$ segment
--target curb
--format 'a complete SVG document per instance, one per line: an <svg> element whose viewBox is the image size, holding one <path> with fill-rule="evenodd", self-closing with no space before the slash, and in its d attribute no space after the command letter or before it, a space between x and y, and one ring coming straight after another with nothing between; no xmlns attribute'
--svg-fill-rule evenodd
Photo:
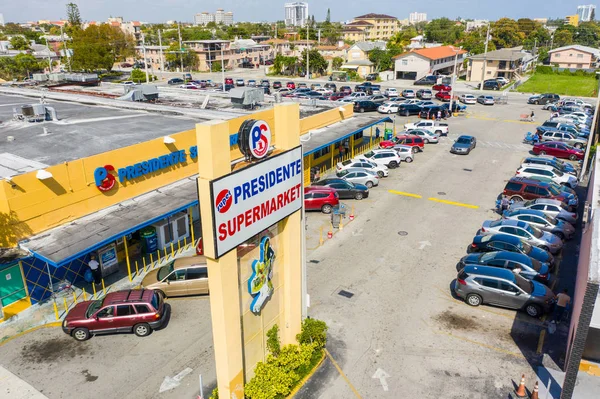
<svg viewBox="0 0 600 399"><path fill-rule="evenodd" d="M579 371L582 371L594 376L600 376L600 365L582 360L579 367Z"/></svg>
<svg viewBox="0 0 600 399"><path fill-rule="evenodd" d="M12 336L6 338L2 340L0 340L0 347L6 344L15 339L40 329L45 328L60 327L62 324L62 322L52 322L50 323L49 323L34 327L24 331L18 333Z"/></svg>
<svg viewBox="0 0 600 399"><path fill-rule="evenodd" d="M322 350L322 353L321 358L319 361L311 371L310 373L303 378L286 398L289 399L293 399L293 398L298 392L308 381L316 372L320 367L325 359L326 355L324 350Z"/></svg>

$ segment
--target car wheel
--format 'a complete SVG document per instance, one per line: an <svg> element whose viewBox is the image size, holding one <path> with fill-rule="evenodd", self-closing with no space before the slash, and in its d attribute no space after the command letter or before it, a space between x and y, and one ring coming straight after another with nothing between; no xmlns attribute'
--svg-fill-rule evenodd
<svg viewBox="0 0 600 399"><path fill-rule="evenodd" d="M573 154L569 156L569 158L571 161L575 161L577 160L577 156Z"/></svg>
<svg viewBox="0 0 600 399"><path fill-rule="evenodd" d="M84 341L90 338L91 335L88 329L84 328L77 328L72 332L72 336L75 340L80 341Z"/></svg>
<svg viewBox="0 0 600 399"><path fill-rule="evenodd" d="M365 109L364 108L360 108L359 111L360 113L364 113L365 111Z"/></svg>
<svg viewBox="0 0 600 399"><path fill-rule="evenodd" d="M513 196L509 199L515 202L523 202L523 198L519 196Z"/></svg>
<svg viewBox="0 0 600 399"><path fill-rule="evenodd" d="M545 251L549 252L549 248L546 246L540 246L539 248Z"/></svg>
<svg viewBox="0 0 600 399"><path fill-rule="evenodd" d="M324 204L321 209L322 213L326 214L330 214L332 210L332 206L329 204Z"/></svg>
<svg viewBox="0 0 600 399"><path fill-rule="evenodd" d="M552 233L554 234L563 241L565 240L565 236L564 233L559 231L560 232Z"/></svg>
<svg viewBox="0 0 600 399"><path fill-rule="evenodd" d="M540 105L539 99L538 101L537 99L534 103L537 105Z"/></svg>
<svg viewBox="0 0 600 399"><path fill-rule="evenodd" d="M479 295L475 294L468 294L466 298L466 302L468 305L476 307L482 304L482 299Z"/></svg>
<svg viewBox="0 0 600 399"><path fill-rule="evenodd" d="M411 116L410 115L409 111L405 111L404 114L404 116L409 117L407 116Z"/></svg>
<svg viewBox="0 0 600 399"><path fill-rule="evenodd" d="M387 114L391 114L391 110L389 110L388 109Z"/></svg>
<svg viewBox="0 0 600 399"><path fill-rule="evenodd" d="M146 323L141 323L134 326L133 330L136 336L140 337L144 337L149 335L152 331L151 327Z"/></svg>
<svg viewBox="0 0 600 399"><path fill-rule="evenodd" d="M417 147L415 146L413 146L411 150L413 153L414 154L415 154L419 151Z"/></svg>
<svg viewBox="0 0 600 399"><path fill-rule="evenodd" d="M428 139L424 139L424 143L427 144L429 144L429 140Z"/></svg>
<svg viewBox="0 0 600 399"><path fill-rule="evenodd" d="M579 143L575 144L574 147L578 149L582 149L583 147L583 145Z"/></svg>
<svg viewBox="0 0 600 399"><path fill-rule="evenodd" d="M163 291L159 290L156 291L160 294L158 295L161 295L163 299L167 298L166 292L165 294Z"/></svg>
<svg viewBox="0 0 600 399"><path fill-rule="evenodd" d="M436 135L441 136L442 135L442 131L440 130L436 130L435 133Z"/></svg>
<svg viewBox="0 0 600 399"><path fill-rule="evenodd" d="M373 183L371 181L367 181L365 185L367 188L371 189L373 187Z"/></svg>
<svg viewBox="0 0 600 399"><path fill-rule="evenodd" d="M527 306L526 304L525 310L528 315L535 318L539 317L541 314L541 309L538 305L532 304L528 304Z"/></svg>
<svg viewBox="0 0 600 399"><path fill-rule="evenodd" d="M384 177L384 173L381 171L377 171L378 178L379 177L381 178Z"/></svg>
<svg viewBox="0 0 600 399"><path fill-rule="evenodd" d="M362 200L363 198L363 193L359 192L358 191L355 195L355 199L358 200Z"/></svg>
<svg viewBox="0 0 600 399"><path fill-rule="evenodd" d="M390 168L397 168L399 166L397 162L395 161L391 161L388 166Z"/></svg>
<svg viewBox="0 0 600 399"><path fill-rule="evenodd" d="M546 155L546 151L542 151L544 150L540 151L540 153L538 154L542 155Z"/></svg>
<svg viewBox="0 0 600 399"><path fill-rule="evenodd" d="M411 157L406 157L404 161L408 163L412 163L413 162L413 158Z"/></svg>

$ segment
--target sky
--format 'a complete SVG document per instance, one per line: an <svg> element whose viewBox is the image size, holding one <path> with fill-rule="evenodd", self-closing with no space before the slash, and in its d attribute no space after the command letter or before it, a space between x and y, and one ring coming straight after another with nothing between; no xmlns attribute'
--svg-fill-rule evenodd
<svg viewBox="0 0 600 399"><path fill-rule="evenodd" d="M575 14L578 4L590 4L589 0L580 2L572 0L505 0L500 2L495 0L379 0L373 4L364 0L319 0L309 2L309 14L314 15L317 21L325 19L327 8L331 8L331 21L345 21L366 13L383 13L405 20L411 12L426 12L429 19L443 17L497 20L502 17L517 18L563 18L567 15ZM187 21L193 22L193 14L206 11L213 12L218 8L234 12L234 21L275 21L284 19L284 0L115 0L70 0L78 4L83 21L103 21L112 16L121 16L126 20L137 20L145 22L163 22L167 20ZM0 3L0 10L6 22L17 22L36 21L42 19L57 20L66 17L65 5L70 1L58 0L8 0Z"/></svg>

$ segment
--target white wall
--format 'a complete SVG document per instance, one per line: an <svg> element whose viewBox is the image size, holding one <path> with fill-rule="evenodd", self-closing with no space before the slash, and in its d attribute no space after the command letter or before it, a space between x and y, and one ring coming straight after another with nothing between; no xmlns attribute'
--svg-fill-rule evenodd
<svg viewBox="0 0 600 399"><path fill-rule="evenodd" d="M415 55L408 55L395 61L395 72L417 72L416 80L429 74L430 66L430 61L423 58ZM406 65L403 64L406 63Z"/></svg>

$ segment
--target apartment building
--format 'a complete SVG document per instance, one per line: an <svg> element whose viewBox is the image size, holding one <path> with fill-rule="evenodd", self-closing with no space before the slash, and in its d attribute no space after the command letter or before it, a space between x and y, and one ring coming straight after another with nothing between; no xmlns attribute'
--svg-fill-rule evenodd
<svg viewBox="0 0 600 399"><path fill-rule="evenodd" d="M185 46L195 52L198 58L198 71L211 71L213 62L219 62L227 69L231 69L244 66L264 64L265 60L272 60L275 55L274 48L267 44L259 44L251 39L242 39L231 42L224 40L209 40L187 41L183 42Z"/></svg>
<svg viewBox="0 0 600 399"><path fill-rule="evenodd" d="M302 2L293 2L289 3L285 3L285 17L284 21L286 26L293 26L300 27L305 26L306 22L308 18L308 3Z"/></svg>
<svg viewBox="0 0 600 399"><path fill-rule="evenodd" d="M590 69L596 67L596 62L600 56L600 50L595 48L579 45L570 45L554 49L548 52L550 59L550 65L557 66L560 68L581 69Z"/></svg>
<svg viewBox="0 0 600 399"><path fill-rule="evenodd" d="M453 73L456 58L457 72L459 76L462 69L463 61L466 51L453 46L440 46L437 47L414 50L394 57L395 63L395 75L396 79L416 80L428 75L440 74L443 75L448 75Z"/></svg>
<svg viewBox="0 0 600 399"><path fill-rule="evenodd" d="M414 12L409 14L409 22L410 24L414 24L427 21L427 14L425 13Z"/></svg>
<svg viewBox="0 0 600 399"><path fill-rule="evenodd" d="M233 12L226 12L222 9L217 9L215 13L204 12L195 14L194 17L194 25L199 26L197 25L204 26L209 23L213 22L217 24L222 24L228 26L233 25Z"/></svg>
<svg viewBox="0 0 600 399"><path fill-rule="evenodd" d="M589 5L579 5L577 8L577 13L580 22L586 22L591 20L592 14L595 14L595 10L596 6L591 4Z"/></svg>
<svg viewBox="0 0 600 399"><path fill-rule="evenodd" d="M161 49L162 51L162 57L163 63L167 64L165 58L169 46L147 45L145 46L146 54L146 62L149 66L152 72L162 71L161 58ZM128 58L126 62L133 63L137 60L144 60L144 52L142 46L135 46L136 54L136 59Z"/></svg>
<svg viewBox="0 0 600 399"><path fill-rule="evenodd" d="M364 33L364 37L360 40L387 40L392 37L395 33L399 31L399 22L397 18L392 16L383 14L370 13L356 17L349 23L344 26L344 40L354 40L347 37L356 32L351 32L350 29L361 29Z"/></svg>
<svg viewBox="0 0 600 399"><path fill-rule="evenodd" d="M536 57L529 52L523 50L522 46L512 48L507 48L494 51L490 51L485 54L480 54L469 57L468 62L466 80L479 82L483 80L498 78L503 77L509 80L517 79L521 73L533 66Z"/></svg>

